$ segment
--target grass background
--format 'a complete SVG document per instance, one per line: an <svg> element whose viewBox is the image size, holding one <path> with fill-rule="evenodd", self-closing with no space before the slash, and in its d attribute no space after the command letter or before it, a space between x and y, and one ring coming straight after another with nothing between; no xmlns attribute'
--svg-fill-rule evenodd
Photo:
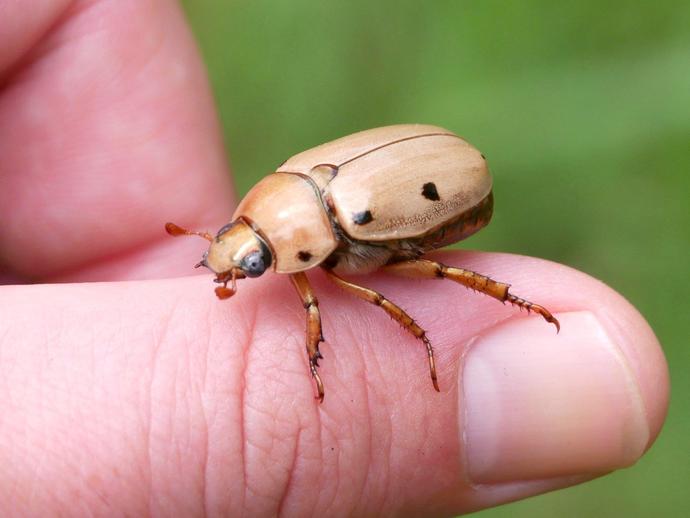
<svg viewBox="0 0 690 518"><path fill-rule="evenodd" d="M483 150L494 174L496 210L491 226L463 243L464 247L540 256L571 265L601 279L628 297L649 320L665 349L671 370L673 397L667 424L654 447L636 466L583 485L481 513L484 517L599 516L690 516L690 348L688 343L690 254L690 2L661 0L653 2L609 1L554 2L546 1L372 1L309 2L188 0L183 3L208 66L241 194L290 155L319 143L363 129L401 122L421 122L442 125L460 134Z"/></svg>

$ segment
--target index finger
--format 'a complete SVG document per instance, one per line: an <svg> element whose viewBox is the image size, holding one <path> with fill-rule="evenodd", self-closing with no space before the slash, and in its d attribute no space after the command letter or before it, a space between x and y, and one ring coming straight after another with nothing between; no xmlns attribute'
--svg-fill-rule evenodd
<svg viewBox="0 0 690 518"><path fill-rule="evenodd" d="M0 221L0 260L12 275L37 280L104 280L167 276L190 272L189 254L172 252L182 249L198 250L198 243L167 239L162 223L171 219L192 226L213 228L230 216L234 202L219 127L206 77L193 41L177 3L159 0L151 2L94 2L69 6L54 1L56 8L35 11L39 21L28 19L25 12L10 13L2 22L32 28L33 42L25 42L27 31L11 31L0 64L5 85L0 92Z"/></svg>

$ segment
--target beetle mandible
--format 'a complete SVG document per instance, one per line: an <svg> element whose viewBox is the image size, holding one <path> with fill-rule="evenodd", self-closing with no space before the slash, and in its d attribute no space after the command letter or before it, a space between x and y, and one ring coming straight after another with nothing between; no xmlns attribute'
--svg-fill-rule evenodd
<svg viewBox="0 0 690 518"><path fill-rule="evenodd" d="M475 272L422 258L423 254L464 239L488 224L493 210L492 180L484 157L477 149L450 131L436 126L415 124L390 126L359 132L303 152L289 159L253 187L239 204L230 223L222 227L215 236L205 232L190 231L168 222L165 227L170 235L199 235L212 243L197 266L205 266L216 274L216 296L226 300L236 293L236 280L261 276L267 269L289 276L307 312L306 345L310 368L321 402L324 397L323 383L318 373L319 345L323 340L318 302L305 272L319 265L332 281L346 291L381 308L404 328L425 344L433 387L439 392L433 349L424 330L402 309L380 293L343 279L341 274L370 272L380 269L399 276L428 279L448 279L497 299L537 313L560 329L559 321L545 308L509 293L509 285Z"/></svg>

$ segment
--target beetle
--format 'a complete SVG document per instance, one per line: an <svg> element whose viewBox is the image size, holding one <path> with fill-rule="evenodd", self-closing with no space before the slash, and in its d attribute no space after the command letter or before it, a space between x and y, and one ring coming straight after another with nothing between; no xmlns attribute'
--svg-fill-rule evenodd
<svg viewBox="0 0 690 518"><path fill-rule="evenodd" d="M257 183L240 202L230 223L222 227L214 236L206 232L191 231L168 222L165 227L170 235L199 235L212 243L196 267L204 266L216 274L216 296L224 300L235 294L237 279L258 277L268 270L289 276L306 310L306 347L311 374L315 382L319 400L324 401L324 387L317 370L321 354L318 346L323 341L319 305L305 272L319 266L336 285L359 298L378 306L425 345L433 388L439 392L433 349L425 331L404 310L380 293L344 279L342 274L371 272L380 269L399 276L428 279L448 279L497 299L536 313L560 330L559 322L547 309L510 293L510 285L469 270L421 258L425 253L459 241L473 234L489 223L493 210L492 179L484 156L464 139L443 128L431 125L407 124L370 129L341 138L295 155Z"/></svg>

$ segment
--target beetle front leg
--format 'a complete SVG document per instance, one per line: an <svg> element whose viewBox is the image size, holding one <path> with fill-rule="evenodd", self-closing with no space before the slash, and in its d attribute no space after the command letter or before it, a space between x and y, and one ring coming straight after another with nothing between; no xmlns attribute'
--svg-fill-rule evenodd
<svg viewBox="0 0 690 518"><path fill-rule="evenodd" d="M435 390L440 393L437 378L436 367L432 345L426 335L425 330L420 327L404 310L389 300L380 293L371 289L363 287L347 281L341 278L330 270L323 269L332 281L345 291L354 295L357 297L380 307L392 318L400 324L403 328L422 341L426 346L431 379Z"/></svg>
<svg viewBox="0 0 690 518"><path fill-rule="evenodd" d="M323 358L319 350L319 343L324 341L322 331L320 313L318 306L318 301L308 280L307 275L300 271L299 273L291 274L290 278L298 293L303 303L306 313L306 347L308 355L311 373L315 381L318 393L318 399L323 403L324 395L324 390L322 381L317 371L318 364L318 360Z"/></svg>
<svg viewBox="0 0 690 518"><path fill-rule="evenodd" d="M469 288L483 293L503 302L508 302L514 305L536 313L542 316L546 321L555 325L557 332L560 331L560 325L557 319L544 307L530 302L514 295L509 292L510 285L505 283L495 281L488 277L469 270L448 266L438 262L424 259L415 259L391 264L384 267L384 271L401 276L414 278L441 279L449 279Z"/></svg>

